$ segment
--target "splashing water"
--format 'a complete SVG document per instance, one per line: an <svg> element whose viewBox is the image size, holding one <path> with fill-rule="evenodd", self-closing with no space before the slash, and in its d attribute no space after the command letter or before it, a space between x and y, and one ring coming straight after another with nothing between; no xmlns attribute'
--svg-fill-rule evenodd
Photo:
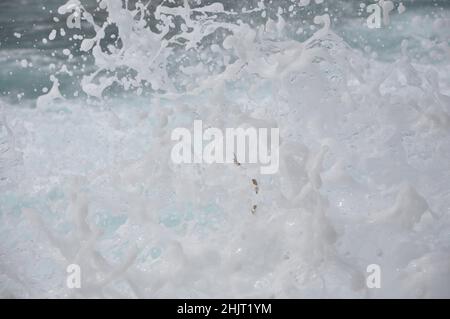
<svg viewBox="0 0 450 319"><path fill-rule="evenodd" d="M7 166L22 172L0 192L0 296L33 297L249 297L358 297L450 297L450 95L449 32L441 27L449 21L448 12L432 23L433 40L426 35L401 39L400 53L387 59L374 50L359 50L333 30L333 6L321 1L248 2L248 6L236 7L225 1L137 1L103 0L88 6L77 0L71 0L57 10L68 32L75 32L78 47L61 51L67 62L52 68L51 84L37 100L36 107L3 107L3 112L10 121L0 142L0 179ZM216 128L248 126L280 128L280 171L274 175L260 175L258 167L250 164L175 165L170 159L172 129L191 126L196 119ZM66 266L77 263L81 269L81 289L69 289L66 285ZM366 287L367 265L380 264L382 279L380 290ZM5 165L4 152L14 153L14 165ZM48 36L50 42L64 33L53 29ZM304 12L318 12L308 19L303 17ZM407 15L408 4L398 10ZM71 85L64 84L65 77L71 78ZM394 26L399 15L391 18ZM426 52L416 53L423 46Z"/></svg>

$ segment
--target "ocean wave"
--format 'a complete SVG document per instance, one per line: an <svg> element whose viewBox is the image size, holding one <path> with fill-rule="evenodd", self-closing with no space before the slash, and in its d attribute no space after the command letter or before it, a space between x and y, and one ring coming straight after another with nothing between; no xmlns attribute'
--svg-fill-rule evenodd
<svg viewBox="0 0 450 319"><path fill-rule="evenodd" d="M259 24L251 20L254 13L263 18L264 2L255 3L251 15L209 2L204 6L187 2L147 10L142 2L124 8L121 1L105 0L99 4L107 14L107 24L101 24L77 1L71 0L59 11L66 16L79 10L96 34L80 38L81 54L72 48L64 54L82 71L76 76L63 72L77 96L65 96L62 75L54 71L47 92L39 97L35 106L23 107L2 101L8 144L0 142L0 157L3 145L20 155L13 183L0 193L0 239L1 295L20 297L105 297L250 298L349 297L358 298L403 297L422 298L450 296L449 214L450 188L450 115L448 46L443 35L432 44L445 51L438 63L416 58L414 40L402 39L399 52L388 60L354 46L333 30L333 16L325 11L310 18L308 34L297 38L285 15L309 6L280 7ZM172 130L200 119L210 127L278 127L280 131L280 172L273 175L260 175L258 168L251 164L175 165L170 159ZM382 270L382 289L371 289L366 285L367 265L378 264ZM68 264L78 264L83 272L81 289L70 289L66 284ZM83 54L88 55L92 66L83 68Z"/></svg>

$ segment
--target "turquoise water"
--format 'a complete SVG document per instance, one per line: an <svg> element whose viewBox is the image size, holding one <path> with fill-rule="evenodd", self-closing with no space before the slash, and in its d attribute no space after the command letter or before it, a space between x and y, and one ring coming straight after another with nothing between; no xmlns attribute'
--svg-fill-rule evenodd
<svg viewBox="0 0 450 319"><path fill-rule="evenodd" d="M62 96L72 99L75 92L80 91L79 82L82 76L93 71L93 62L90 55L82 53L78 50L81 41L72 37L78 33L88 36L93 36L94 30L87 24L83 24L82 30L67 29L64 19L57 13L62 1L54 0L35 1L31 0L4 0L0 5L0 73L0 96L9 102L16 103L23 99L27 105L43 93L43 89L49 89L53 83L48 78L64 65L73 75L60 74ZM315 15L324 12L326 7L333 20L333 30L351 46L365 51L376 52L381 59L394 60L401 53L401 40L410 39L410 46L415 46L414 56L417 60L426 59L432 63L448 59L446 55L431 58L428 50L424 50L419 41L425 39L443 41L448 41L450 31L433 29L433 21L438 17L449 17L450 2L442 0L408 0L403 2L407 9L403 15L393 12L394 25L376 30L371 30L365 27L365 20L369 13L360 10L360 3L373 3L369 1L330 1L317 5L313 4L301 9L297 15L291 17L287 14L283 15L287 22L287 31L293 38L306 39L312 32L309 28ZM96 6L95 1L83 1L83 5L94 14L95 20L100 22L106 19L106 12L93 10ZM259 1L230 2L222 1L227 7L239 12L242 8L255 6ZM290 1L280 1L268 5L267 17L275 18L279 5L288 4ZM43 43L43 40L48 38L53 29L58 33L54 40ZM71 49L74 57L69 59L62 53L63 49ZM263 19L256 15L249 17L254 24L261 23ZM305 31L304 35L294 34L302 24ZM25 68L21 65L24 59L33 65ZM161 1L152 1L154 8ZM65 37L59 33L63 28ZM115 33L115 29L111 28L110 32ZM414 16L419 18L414 22ZM130 1L130 6L135 2Z"/></svg>
<svg viewBox="0 0 450 319"><path fill-rule="evenodd" d="M83 18L80 29L67 28L66 15L57 13L64 1L2 0L0 10L0 297L179 298L207 297L290 298L312 297L393 298L450 297L450 48L450 1L403 1L406 11L400 14L396 0L390 23L377 30L367 28L367 1L310 1L310 5L293 6L294 1L219 1L224 6L210 6L214 1L130 1L106 0L108 11L95 1L80 1L95 23ZM190 128L200 118L212 127L277 126L281 131L280 170L276 175L260 176L252 165L174 165L170 158L172 130L180 126ZM82 268L82 288L75 291L66 286L66 267L74 263ZM383 288L373 290L366 286L367 265L381 265ZM92 49L80 51L84 39L96 39ZM144 13L135 11L142 3L148 7Z"/></svg>

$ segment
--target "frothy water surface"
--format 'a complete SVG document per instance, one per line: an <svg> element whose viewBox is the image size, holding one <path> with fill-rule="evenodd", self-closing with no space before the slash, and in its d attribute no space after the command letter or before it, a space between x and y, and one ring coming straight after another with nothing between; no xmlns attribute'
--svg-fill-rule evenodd
<svg viewBox="0 0 450 319"><path fill-rule="evenodd" d="M65 4L55 1L24 1L20 15L15 1L4 1L0 6L1 123L0 132L0 295L4 297L237 297L254 298L347 297L364 298L395 297L450 297L450 118L449 12L447 2L402 1L407 11L399 13L397 1L388 27L367 29L365 7L351 1L249 1L238 5L229 1L70 1ZM280 127L280 172L262 176L254 165L175 165L170 159L172 129L191 126L196 119L211 127ZM82 288L69 290L66 283L68 264L79 264L82 271ZM369 289L366 284L367 265L380 264L382 277L381 289ZM79 30L76 26L76 11L81 18Z"/></svg>

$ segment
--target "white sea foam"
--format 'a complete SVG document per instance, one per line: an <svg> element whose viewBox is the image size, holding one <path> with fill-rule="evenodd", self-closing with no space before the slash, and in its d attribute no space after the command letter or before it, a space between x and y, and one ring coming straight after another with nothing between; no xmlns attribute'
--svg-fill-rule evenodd
<svg viewBox="0 0 450 319"><path fill-rule="evenodd" d="M49 93L39 98L37 109L2 108L16 142L15 149L23 155L22 176L0 196L0 250L5 258L0 259L2 296L96 297L450 297L449 209L450 199L450 127L448 85L449 63L437 66L411 63L406 41L402 55L395 63L381 63L351 48L333 32L328 14L314 17L318 28L312 37L302 43L286 36L281 16L258 27L230 18L236 15L217 4L200 7L159 7L154 14L160 23L158 33L151 29L144 18L148 13L144 5L124 9L118 0L103 0L100 5L108 12L108 21L119 28L120 47L101 47L107 25L98 25L77 1L72 0L60 12L78 8L88 22L95 25L96 36L82 41L81 50L92 53L97 69L82 79L83 92L99 101L97 106L85 106L83 100L62 100L56 76ZM170 159L172 128L190 126L197 118L210 127L225 128L243 125L280 128L280 173L260 176L258 168L248 164L176 165ZM137 91L151 90L151 98L103 99L106 89L114 84ZM380 264L383 282L380 289L368 289L365 283L367 265ZM66 268L68 264L80 264L82 277L81 289L66 288ZM212 45L208 36L215 34L217 42ZM298 6L308 6L310 1L301 1ZM126 75L120 74L123 69L133 70Z"/></svg>

